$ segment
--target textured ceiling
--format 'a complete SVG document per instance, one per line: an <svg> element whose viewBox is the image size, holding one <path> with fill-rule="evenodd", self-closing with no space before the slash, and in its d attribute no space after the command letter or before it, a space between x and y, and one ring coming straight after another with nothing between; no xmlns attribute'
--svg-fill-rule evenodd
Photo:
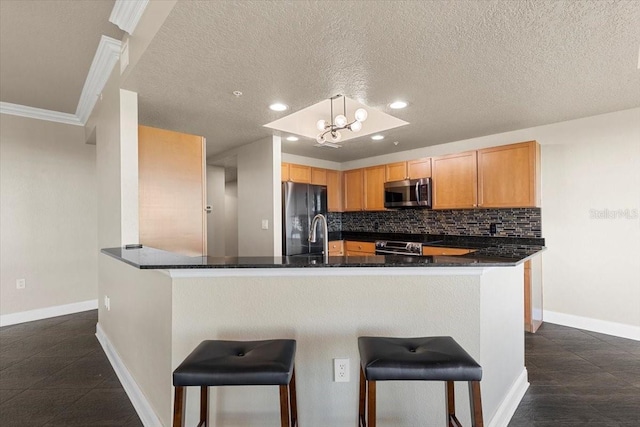
<svg viewBox="0 0 640 427"><path fill-rule="evenodd" d="M177 4L125 85L139 93L141 123L204 135L208 142L208 156L263 138L272 133L262 125L340 93L407 121L411 124L388 132L385 141L375 143L368 138L354 139L338 150L314 148L311 139L283 143L284 152L337 161L344 161L567 120L640 106L640 73L637 68L639 40L640 2L636 1L374 1L313 2L309 1L190 1ZM392 111L386 105L397 98L409 101L408 109ZM288 112L276 113L266 107L277 100L291 106ZM232 96L235 89L245 93L239 99Z"/></svg>
<svg viewBox="0 0 640 427"><path fill-rule="evenodd" d="M123 32L108 20L115 0L46 0L0 0L0 101L74 114L91 64L102 34L118 39L122 38Z"/></svg>

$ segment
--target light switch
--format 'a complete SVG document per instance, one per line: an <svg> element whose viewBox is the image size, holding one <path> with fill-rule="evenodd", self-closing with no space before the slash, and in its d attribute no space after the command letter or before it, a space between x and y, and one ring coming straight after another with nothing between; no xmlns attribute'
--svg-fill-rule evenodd
<svg viewBox="0 0 640 427"><path fill-rule="evenodd" d="M269 226L269 222L268 219L263 219L262 222L262 229L264 230L268 230Z"/></svg>

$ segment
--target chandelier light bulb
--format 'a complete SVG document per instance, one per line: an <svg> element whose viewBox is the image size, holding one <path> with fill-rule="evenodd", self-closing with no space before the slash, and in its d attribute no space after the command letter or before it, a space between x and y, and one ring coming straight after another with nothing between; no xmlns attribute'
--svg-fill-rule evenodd
<svg viewBox="0 0 640 427"><path fill-rule="evenodd" d="M341 140L341 135L339 131L329 132L330 137L333 142L336 142Z"/></svg>
<svg viewBox="0 0 640 427"><path fill-rule="evenodd" d="M355 111L355 117L356 121L361 122L365 121L367 119L368 115L367 111L365 109L361 108Z"/></svg>
<svg viewBox="0 0 640 427"><path fill-rule="evenodd" d="M352 123L349 127L351 131L355 132L359 132L362 128L362 123L359 121L354 121L356 122Z"/></svg>
<svg viewBox="0 0 640 427"><path fill-rule="evenodd" d="M319 120L316 125L317 129L320 131L324 131L326 127L326 121L324 120Z"/></svg>
<svg viewBox="0 0 640 427"><path fill-rule="evenodd" d="M324 134L319 134L316 139L316 141L320 144L324 144L326 142L326 138L325 138Z"/></svg>
<svg viewBox="0 0 640 427"><path fill-rule="evenodd" d="M337 117L336 115L334 122L337 127L344 127L347 123L347 118L343 115L338 115Z"/></svg>

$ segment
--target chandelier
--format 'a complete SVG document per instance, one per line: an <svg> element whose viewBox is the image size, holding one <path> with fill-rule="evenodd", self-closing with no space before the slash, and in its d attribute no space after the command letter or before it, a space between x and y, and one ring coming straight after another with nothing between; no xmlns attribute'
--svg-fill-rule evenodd
<svg viewBox="0 0 640 427"><path fill-rule="evenodd" d="M353 122L348 122L346 115L346 98L342 95L336 95L330 98L331 104L331 121L319 120L316 125L320 133L317 135L316 140L319 144L325 144L327 139L331 142L337 142L341 140L342 136L340 131L346 129L353 132L359 132L362 128L362 123L367 119L368 113L364 108L360 108L355 111ZM341 97L343 98L343 114L336 115L334 119L333 112L333 101Z"/></svg>

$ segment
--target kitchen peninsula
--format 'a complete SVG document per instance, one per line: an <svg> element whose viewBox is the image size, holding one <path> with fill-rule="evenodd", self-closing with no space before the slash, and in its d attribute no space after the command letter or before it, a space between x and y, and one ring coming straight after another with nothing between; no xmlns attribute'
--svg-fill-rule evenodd
<svg viewBox="0 0 640 427"><path fill-rule="evenodd" d="M361 335L410 336L451 335L483 366L482 395L486 426L506 426L528 385L524 359L524 337L522 329L523 295L523 263L544 248L537 246L522 246L507 255L480 250L464 256L405 257L401 256L331 257L326 265L320 256L223 258L183 256L150 248L134 249L112 248L103 250L100 258L109 310L101 305L98 337L122 378L130 383L127 391L140 396L136 405L148 424L170 426L172 398L171 372L198 343L205 339L242 339L290 338L298 340L296 359L299 419L302 426L356 426L358 362L357 337ZM386 382L378 386L379 425L386 426L444 425L445 414L444 389L440 383ZM241 388L228 387L211 390L212 424L217 426L256 425L278 425L277 390L267 387ZM333 383L332 358L350 358L350 383ZM467 388L459 386L456 391L461 422L469 424ZM187 419L197 416L197 391L188 397Z"/></svg>

